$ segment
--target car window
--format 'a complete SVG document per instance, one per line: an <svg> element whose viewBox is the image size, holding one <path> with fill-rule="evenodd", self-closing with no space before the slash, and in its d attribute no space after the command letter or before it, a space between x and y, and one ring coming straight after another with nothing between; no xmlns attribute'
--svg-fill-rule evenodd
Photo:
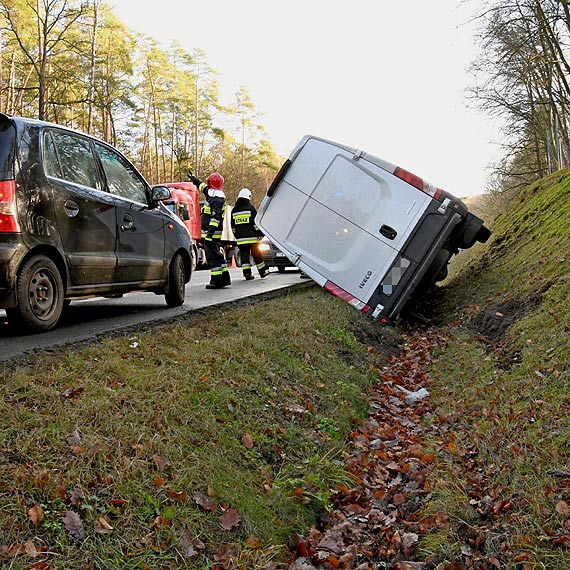
<svg viewBox="0 0 570 570"><path fill-rule="evenodd" d="M62 178L59 162L55 145L51 132L47 132L44 138L44 167L47 175L57 178Z"/></svg>
<svg viewBox="0 0 570 570"><path fill-rule="evenodd" d="M94 156L89 141L71 134L58 131L48 131L44 139L44 150L46 162L46 174L77 184L100 189L101 185Z"/></svg>
<svg viewBox="0 0 570 570"><path fill-rule="evenodd" d="M134 169L122 156L108 147L96 143L95 146L100 157L107 180L108 188L111 193L133 201L145 204L147 203L146 186Z"/></svg>
<svg viewBox="0 0 570 570"><path fill-rule="evenodd" d="M8 117L3 117L0 121L0 180L6 180L14 177L13 169L15 148L16 130Z"/></svg>

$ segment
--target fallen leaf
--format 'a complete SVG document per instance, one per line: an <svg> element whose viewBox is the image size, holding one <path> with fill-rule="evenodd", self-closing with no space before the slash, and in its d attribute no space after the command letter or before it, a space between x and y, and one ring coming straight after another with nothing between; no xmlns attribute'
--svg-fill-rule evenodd
<svg viewBox="0 0 570 570"><path fill-rule="evenodd" d="M98 453L103 450L103 445L101 444L94 444L87 452L88 457L93 457Z"/></svg>
<svg viewBox="0 0 570 570"><path fill-rule="evenodd" d="M80 394L85 391L85 388L80 386L81 387L71 388L71 387L67 389L63 392L63 396L66 398L70 399Z"/></svg>
<svg viewBox="0 0 570 570"><path fill-rule="evenodd" d="M217 506L215 500L206 496L201 492L197 491L194 495L194 500L196 504L204 510L209 511L214 511Z"/></svg>
<svg viewBox="0 0 570 570"><path fill-rule="evenodd" d="M229 531L240 525L241 519L237 511L233 508L229 508L223 515L220 520L221 526L224 530Z"/></svg>
<svg viewBox="0 0 570 570"><path fill-rule="evenodd" d="M70 503L74 506L78 506L76 505L80 504L84 497L84 492L80 489L74 489L71 494L70 499Z"/></svg>
<svg viewBox="0 0 570 570"><path fill-rule="evenodd" d="M198 539L193 539L188 533L181 538L180 545L183 554L186 559L189 559L197 555L199 550L204 550L205 546L203 542Z"/></svg>
<svg viewBox="0 0 570 570"><path fill-rule="evenodd" d="M115 506L120 506L124 505L127 501L124 499L112 499L108 502L112 505Z"/></svg>
<svg viewBox="0 0 570 570"><path fill-rule="evenodd" d="M176 491L170 489L166 491L167 496L172 500L180 503L184 503L186 500L186 493L184 490L180 491Z"/></svg>
<svg viewBox="0 0 570 570"><path fill-rule="evenodd" d="M34 558L35 557L39 556L39 553L34 543L30 540L31 541L27 541L24 545L24 550L27 555Z"/></svg>
<svg viewBox="0 0 570 570"><path fill-rule="evenodd" d="M158 455L153 455L153 460L159 472L162 472L171 465L170 461L166 458Z"/></svg>
<svg viewBox="0 0 570 570"><path fill-rule="evenodd" d="M251 434L245 433L242 437L242 442L244 446L248 449L252 449L254 446L254 442L253 438Z"/></svg>
<svg viewBox="0 0 570 570"><path fill-rule="evenodd" d="M110 533L113 529L113 528L110 524L104 517L101 517L96 521L95 526L95 532L99 534L106 534Z"/></svg>
<svg viewBox="0 0 570 570"><path fill-rule="evenodd" d="M81 436L79 431L75 429L75 431L68 435L66 440L69 446L72 447L79 445L81 442Z"/></svg>
<svg viewBox="0 0 570 570"><path fill-rule="evenodd" d="M568 548L570 548L570 535L563 535L559 537L558 537L552 541L552 544L558 546L564 546Z"/></svg>
<svg viewBox="0 0 570 570"><path fill-rule="evenodd" d="M245 543L248 548L255 550L261 550L262 546L260 539L252 535L251 535L246 539Z"/></svg>
<svg viewBox="0 0 570 570"><path fill-rule="evenodd" d="M79 515L73 511L67 511L64 520L65 527L69 534L75 538L81 540L85 537L85 531L83 523Z"/></svg>
<svg viewBox="0 0 570 570"><path fill-rule="evenodd" d="M155 518L153 522L150 526L150 528L156 528L167 527L170 525L170 521L167 517L161 516L160 515L156 517Z"/></svg>
<svg viewBox="0 0 570 570"><path fill-rule="evenodd" d="M519 563L520 562L534 562L534 558L532 554L528 552L524 552L520 554L519 554L513 558L513 562Z"/></svg>
<svg viewBox="0 0 570 570"><path fill-rule="evenodd" d="M28 510L28 515L34 527L37 528L41 525L44 519L44 513L42 509L39 505L35 505Z"/></svg>
<svg viewBox="0 0 570 570"><path fill-rule="evenodd" d="M558 501L555 508L556 508L556 512L560 515L566 518L570 518L570 505L565 501L562 500Z"/></svg>

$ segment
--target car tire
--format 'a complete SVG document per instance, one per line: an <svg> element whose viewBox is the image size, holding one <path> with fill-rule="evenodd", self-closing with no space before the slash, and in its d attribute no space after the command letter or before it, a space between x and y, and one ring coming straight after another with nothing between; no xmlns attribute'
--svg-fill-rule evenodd
<svg viewBox="0 0 570 570"><path fill-rule="evenodd" d="M185 296L185 283L186 281L184 261L181 255L177 253L174 256L169 266L167 290L165 293L165 298L166 302L169 307L177 307L183 305Z"/></svg>
<svg viewBox="0 0 570 570"><path fill-rule="evenodd" d="M17 307L5 309L10 322L20 329L27 332L43 332L51 330L57 323L61 316L64 305L64 290L63 281L59 270L54 262L48 257L44 255L34 255L24 262L18 273L16 285L16 292L18 303Z"/></svg>

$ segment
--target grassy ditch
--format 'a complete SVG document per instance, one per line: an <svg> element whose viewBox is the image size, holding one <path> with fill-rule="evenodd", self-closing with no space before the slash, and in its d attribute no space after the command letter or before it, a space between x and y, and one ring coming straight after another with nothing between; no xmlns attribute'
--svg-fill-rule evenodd
<svg viewBox="0 0 570 570"><path fill-rule="evenodd" d="M562 171L529 188L494 221L492 240L457 256L448 281L418 307L431 324L387 330L317 288L292 293L287 297L222 311L209 311L172 325L112 338L2 369L0 424L0 563L15 569L284 569L296 543L304 561L323 569L461 570L465 569L566 570L570 567L570 302L570 173ZM398 386L416 390L426 384L429 400L407 405Z"/></svg>
<svg viewBox="0 0 570 570"><path fill-rule="evenodd" d="M452 518L445 528L433 531L421 542L417 553L440 554L447 561L471 567L484 562L490 567L500 560L500 566L526 570L542 568L561 570L570 568L570 259L570 174L563 171L528 188L494 223L494 235L488 244L459 258L454 275L440 292L434 333L447 336L445 348L438 350L438 360L430 369L435 423L440 427L430 444L439 451L440 461L434 496L427 510L445 512Z"/></svg>
<svg viewBox="0 0 570 570"><path fill-rule="evenodd" d="M231 556L233 568L251 568L287 558L297 532L307 532L327 506L335 485L352 483L342 464L346 435L368 414L367 388L376 381L378 359L366 347L386 333L389 346L396 346L396 331L384 331L345 304L316 288L273 301L221 311L211 311L177 324L103 340L75 350L45 355L32 363L3 367L0 388L0 557L11 568L77 569L206 568Z"/></svg>

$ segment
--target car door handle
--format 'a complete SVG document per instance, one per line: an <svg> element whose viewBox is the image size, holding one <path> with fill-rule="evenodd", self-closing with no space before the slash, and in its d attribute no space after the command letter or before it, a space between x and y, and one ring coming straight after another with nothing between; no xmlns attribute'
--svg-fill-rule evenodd
<svg viewBox="0 0 570 570"><path fill-rule="evenodd" d="M386 225L382 225L379 231L382 235L388 239L393 240L395 239L397 235L397 231L391 227Z"/></svg>
<svg viewBox="0 0 570 570"><path fill-rule="evenodd" d="M134 219L129 215L125 215L123 219L123 223L121 226L121 231L136 231L136 227L134 223Z"/></svg>
<svg viewBox="0 0 570 570"><path fill-rule="evenodd" d="M69 199L65 201L64 206L64 210L67 216L71 218L73 218L77 216L79 212L79 208L78 204L74 201Z"/></svg>

